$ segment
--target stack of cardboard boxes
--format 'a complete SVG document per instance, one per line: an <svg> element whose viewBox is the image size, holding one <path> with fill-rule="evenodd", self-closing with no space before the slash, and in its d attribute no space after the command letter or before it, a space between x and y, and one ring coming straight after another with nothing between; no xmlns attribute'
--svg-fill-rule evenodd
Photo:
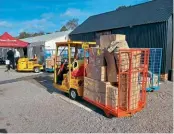
<svg viewBox="0 0 174 134"><path fill-rule="evenodd" d="M52 68L50 69L54 68L54 65L55 55L51 55L53 56L47 58L46 61L46 68ZM59 56L57 56L57 64L58 66L61 62L61 57Z"/></svg>
<svg viewBox="0 0 174 134"><path fill-rule="evenodd" d="M46 61L46 68L53 68L52 59L53 58L47 58Z"/></svg>
<svg viewBox="0 0 174 134"><path fill-rule="evenodd" d="M113 94L109 92L112 92L116 94L118 94L118 91L116 86L114 86L109 82L107 82L107 76L106 67L107 69L106 62L104 56L104 52L102 49L98 48L91 48L89 52L89 63L86 68L87 76L84 80L84 97L86 97L98 103L105 105L113 106L114 108L117 107L116 97L113 97Z"/></svg>
<svg viewBox="0 0 174 134"><path fill-rule="evenodd" d="M100 45L100 48L91 48L90 52L89 53L89 63L86 68L87 76L84 80L84 97L90 98L89 99L115 109L119 108L118 107L124 110L127 110L129 104L129 109L134 110L132 109L137 109L139 100L140 92L140 88L138 85L138 73L133 73L131 77L126 73L129 69L131 63L132 65L132 69L137 69L140 65L141 52L132 53L133 59L130 64L130 62L129 53L127 52L121 54L121 55L118 53L118 49L123 48L129 49L129 48L125 40L125 35L105 35L101 36L99 41L98 41ZM120 88L118 89L118 72L119 68L122 72L126 72L122 74L124 75L120 75ZM116 47L111 45L115 42L119 42ZM119 61L119 56L121 56L121 63ZM112 49L117 51L114 51L110 52ZM119 89L119 98L118 96L118 91ZM131 86L131 91L130 88L130 84Z"/></svg>

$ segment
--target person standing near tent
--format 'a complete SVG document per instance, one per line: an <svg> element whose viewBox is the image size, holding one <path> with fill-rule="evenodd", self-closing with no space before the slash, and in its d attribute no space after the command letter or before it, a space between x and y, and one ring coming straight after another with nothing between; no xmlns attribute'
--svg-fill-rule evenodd
<svg viewBox="0 0 174 134"><path fill-rule="evenodd" d="M14 51L13 53L12 49L8 49L10 50L7 52L7 60L9 60L9 64L7 66L7 70L5 71L9 71L12 64L12 68L14 69Z"/></svg>
<svg viewBox="0 0 174 134"><path fill-rule="evenodd" d="M18 59L20 58L20 53L17 48L16 50L15 48L15 55L14 55L16 67L18 63Z"/></svg>

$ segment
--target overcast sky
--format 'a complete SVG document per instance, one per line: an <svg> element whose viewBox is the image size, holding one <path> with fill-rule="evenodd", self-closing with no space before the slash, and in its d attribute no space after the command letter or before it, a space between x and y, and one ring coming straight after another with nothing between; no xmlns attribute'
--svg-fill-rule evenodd
<svg viewBox="0 0 174 134"><path fill-rule="evenodd" d="M8 32L14 36L17 36L20 32L24 31L29 32L37 32L41 31L48 32L53 32L60 29L62 25L63 25L70 19L74 18L78 18L79 19L79 23L81 23L90 16L93 15L114 10L118 7L122 5L133 5L141 3L148 1L149 0L0 0L0 35L4 33L4 32Z"/></svg>

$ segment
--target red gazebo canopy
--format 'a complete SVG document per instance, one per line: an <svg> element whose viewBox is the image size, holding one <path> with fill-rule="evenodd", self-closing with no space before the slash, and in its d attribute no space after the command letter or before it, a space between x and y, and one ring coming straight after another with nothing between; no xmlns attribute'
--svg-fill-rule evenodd
<svg viewBox="0 0 174 134"><path fill-rule="evenodd" d="M19 48L23 48L28 46L28 43L20 40L13 37L9 34L6 32L4 34L0 36L0 47L8 47Z"/></svg>

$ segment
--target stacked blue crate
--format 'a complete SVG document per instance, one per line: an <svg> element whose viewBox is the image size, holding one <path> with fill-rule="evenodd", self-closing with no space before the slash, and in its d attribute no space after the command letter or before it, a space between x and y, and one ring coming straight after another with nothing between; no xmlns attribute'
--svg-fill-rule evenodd
<svg viewBox="0 0 174 134"><path fill-rule="evenodd" d="M159 84L160 84L161 67L162 53L162 48L150 48L149 64L149 69L147 82L147 86L146 90L149 91L151 91L158 90L160 86Z"/></svg>

